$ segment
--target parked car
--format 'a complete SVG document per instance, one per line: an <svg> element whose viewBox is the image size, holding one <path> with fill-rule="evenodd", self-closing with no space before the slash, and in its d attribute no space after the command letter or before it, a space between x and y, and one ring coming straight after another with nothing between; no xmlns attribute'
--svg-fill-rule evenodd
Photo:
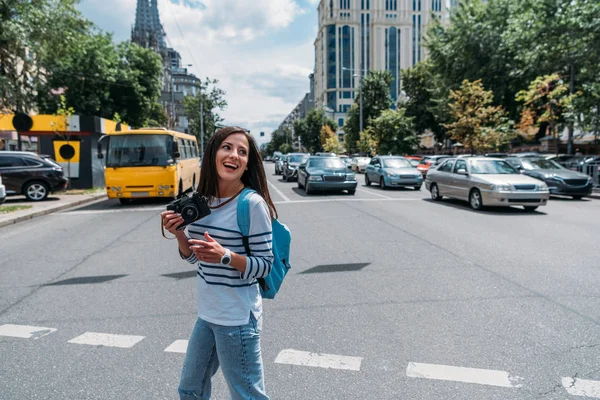
<svg viewBox="0 0 600 400"><path fill-rule="evenodd" d="M341 160L346 164L347 168L347 169L351 170L351 164L352 162L350 157L346 156L340 156Z"/></svg>
<svg viewBox="0 0 600 400"><path fill-rule="evenodd" d="M526 211L534 211L539 206L546 205L550 195L547 184L538 180L522 174L504 160L499 158L474 157L463 159L450 158L444 161L439 167L429 171L426 180L426 187L431 193L432 200L439 201L444 197L448 197L468 201L471 207L476 210L480 210L487 206L523 206Z"/></svg>
<svg viewBox="0 0 600 400"><path fill-rule="evenodd" d="M422 157L418 156L405 156L406 159L410 162L412 166L416 168L421 162L422 161Z"/></svg>
<svg viewBox="0 0 600 400"><path fill-rule="evenodd" d="M283 170L283 164L287 156L287 154L285 155L278 156L278 157L275 162L275 174L277 175L281 175Z"/></svg>
<svg viewBox="0 0 600 400"><path fill-rule="evenodd" d="M4 203L6 198L6 189L4 185L2 183L2 178L0 173L0 204Z"/></svg>
<svg viewBox="0 0 600 400"><path fill-rule="evenodd" d="M275 151L272 156L272 161L276 162L277 161L284 155L281 152L277 151Z"/></svg>
<svg viewBox="0 0 600 400"><path fill-rule="evenodd" d="M371 157L353 157L351 163L351 170L358 173L364 173L366 167L369 163L371 161Z"/></svg>
<svg viewBox="0 0 600 400"><path fill-rule="evenodd" d="M382 189L389 187L412 187L416 190L420 190L423 182L422 174L414 168L410 162L406 158L398 156L377 156L372 158L370 163L365 170L365 183L368 187L372 182L378 183Z"/></svg>
<svg viewBox="0 0 600 400"><path fill-rule="evenodd" d="M287 183L288 182L298 177L298 166L306 161L311 154L305 153L291 153L287 155L286 159L283 164L282 170L282 174Z"/></svg>
<svg viewBox="0 0 600 400"><path fill-rule="evenodd" d="M314 156L331 157L337 157L337 154L328 152L318 152L314 154L316 155Z"/></svg>
<svg viewBox="0 0 600 400"><path fill-rule="evenodd" d="M547 185L551 194L566 195L571 196L575 199L579 199L592 193L593 187L593 179L588 175L575 171L569 170L554 161L542 158L521 158L511 157L505 159L509 164L524 174L545 182Z"/></svg>
<svg viewBox="0 0 600 400"><path fill-rule="evenodd" d="M349 171L343 161L338 157L330 157L312 156L307 159L306 163L301 164L298 168L298 188L304 188L307 194L320 190L346 190L349 194L354 195L356 191L357 183L355 174Z"/></svg>
<svg viewBox="0 0 600 400"><path fill-rule="evenodd" d="M41 158L34 153L24 152L0 152L0 170L7 195L23 195L32 201L40 201L46 199L49 193L64 190L67 186L68 180L64 175L63 168L49 160Z"/></svg>
<svg viewBox="0 0 600 400"><path fill-rule="evenodd" d="M426 156L422 159L420 164L416 167L419 172L421 172L423 178L424 180L430 167L437 165L442 161L450 157L451 156L443 155L436 156L438 155L434 156Z"/></svg>

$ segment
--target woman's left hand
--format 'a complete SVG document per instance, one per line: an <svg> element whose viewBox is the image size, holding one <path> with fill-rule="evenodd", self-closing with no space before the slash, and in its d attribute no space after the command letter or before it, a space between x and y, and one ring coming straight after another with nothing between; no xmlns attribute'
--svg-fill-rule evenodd
<svg viewBox="0 0 600 400"><path fill-rule="evenodd" d="M193 239L189 239L190 248L194 253L199 260L204 262L216 264L220 263L222 258L225 253L225 249L206 232L204 234L205 240Z"/></svg>

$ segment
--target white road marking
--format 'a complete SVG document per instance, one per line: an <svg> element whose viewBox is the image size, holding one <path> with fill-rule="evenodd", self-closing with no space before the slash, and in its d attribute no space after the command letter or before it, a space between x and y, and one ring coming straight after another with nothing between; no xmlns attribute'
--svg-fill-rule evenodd
<svg viewBox="0 0 600 400"><path fill-rule="evenodd" d="M285 194L272 183L269 181L267 181L269 185L273 188L280 197L284 199L285 202L289 202L290 200Z"/></svg>
<svg viewBox="0 0 600 400"><path fill-rule="evenodd" d="M70 343L100 346L124 348L130 348L145 338L144 336L109 334L105 333L85 332L85 333L68 341Z"/></svg>
<svg viewBox="0 0 600 400"><path fill-rule="evenodd" d="M360 192L366 193L372 195L387 199L392 199L392 197L387 196L374 192L365 190L357 187L357 191Z"/></svg>
<svg viewBox="0 0 600 400"><path fill-rule="evenodd" d="M461 382L504 387L521 387L522 385L518 383L522 378L511 376L506 371L501 371L451 366L445 365L427 364L410 362L407 367L406 373L408 377L430 379Z"/></svg>
<svg viewBox="0 0 600 400"><path fill-rule="evenodd" d="M159 211L163 211L167 208L163 207L148 207L146 208L124 208L116 209L94 210L88 210L74 211L55 214L54 215L76 215L97 214L115 213L126 212L138 212Z"/></svg>
<svg viewBox="0 0 600 400"><path fill-rule="evenodd" d="M187 350L188 342L188 340L176 340L163 351L168 352L181 353L185 354Z"/></svg>
<svg viewBox="0 0 600 400"><path fill-rule="evenodd" d="M284 204L307 203L313 203L336 202L359 202L363 201L370 202L398 201L417 201L422 199L416 198L391 198L387 199L363 198L327 198L329 199L307 200L292 200L284 202L274 202L274 204Z"/></svg>
<svg viewBox="0 0 600 400"><path fill-rule="evenodd" d="M576 378L566 377L562 377L562 385L570 395L587 397L600 399L600 381L587 380Z"/></svg>
<svg viewBox="0 0 600 400"><path fill-rule="evenodd" d="M28 338L38 339L51 333L55 332L57 329L53 328L21 325L5 324L0 326L0 336L23 338L30 339Z"/></svg>
<svg viewBox="0 0 600 400"><path fill-rule="evenodd" d="M274 363L289 364L314 367L360 371L361 363L363 358L361 357L342 356L338 355L312 353L304 351L300 351L291 349L285 349L279 353Z"/></svg>

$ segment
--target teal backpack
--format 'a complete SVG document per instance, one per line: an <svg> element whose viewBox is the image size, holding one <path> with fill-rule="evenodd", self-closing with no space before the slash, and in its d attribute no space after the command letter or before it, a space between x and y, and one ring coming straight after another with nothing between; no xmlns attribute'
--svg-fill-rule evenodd
<svg viewBox="0 0 600 400"><path fill-rule="evenodd" d="M279 290L284 278L291 266L289 261L289 257L291 240L291 234L287 226L275 219L272 222L272 250L274 258L271 272L266 278L257 278L260 288L261 296L264 298L273 299ZM251 255L249 244L250 218L249 211L249 200L252 194L256 193L253 189L245 188L239 196L237 208L237 219L238 225L243 236L243 242L247 255Z"/></svg>

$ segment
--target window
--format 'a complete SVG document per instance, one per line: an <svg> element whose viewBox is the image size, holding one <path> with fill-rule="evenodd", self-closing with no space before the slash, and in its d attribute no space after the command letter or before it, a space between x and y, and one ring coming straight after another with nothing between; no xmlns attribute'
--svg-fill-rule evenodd
<svg viewBox="0 0 600 400"><path fill-rule="evenodd" d="M344 125L344 119L342 118L338 118L338 125L339 127L343 127Z"/></svg>
<svg viewBox="0 0 600 400"><path fill-rule="evenodd" d="M467 170L467 168L466 161L462 160L457 160L454 169L454 173L458 173L458 170L462 169Z"/></svg>
<svg viewBox="0 0 600 400"><path fill-rule="evenodd" d="M4 155L0 156L0 167L15 167L24 166L26 165L25 161L21 158L17 156L9 156Z"/></svg>
<svg viewBox="0 0 600 400"><path fill-rule="evenodd" d="M380 163L379 160L380 159L374 158L373 158L370 163L370 165L374 165L373 166Z"/></svg>
<svg viewBox="0 0 600 400"><path fill-rule="evenodd" d="M445 172L451 172L454 161L455 160L446 160L438 169L438 171Z"/></svg>

